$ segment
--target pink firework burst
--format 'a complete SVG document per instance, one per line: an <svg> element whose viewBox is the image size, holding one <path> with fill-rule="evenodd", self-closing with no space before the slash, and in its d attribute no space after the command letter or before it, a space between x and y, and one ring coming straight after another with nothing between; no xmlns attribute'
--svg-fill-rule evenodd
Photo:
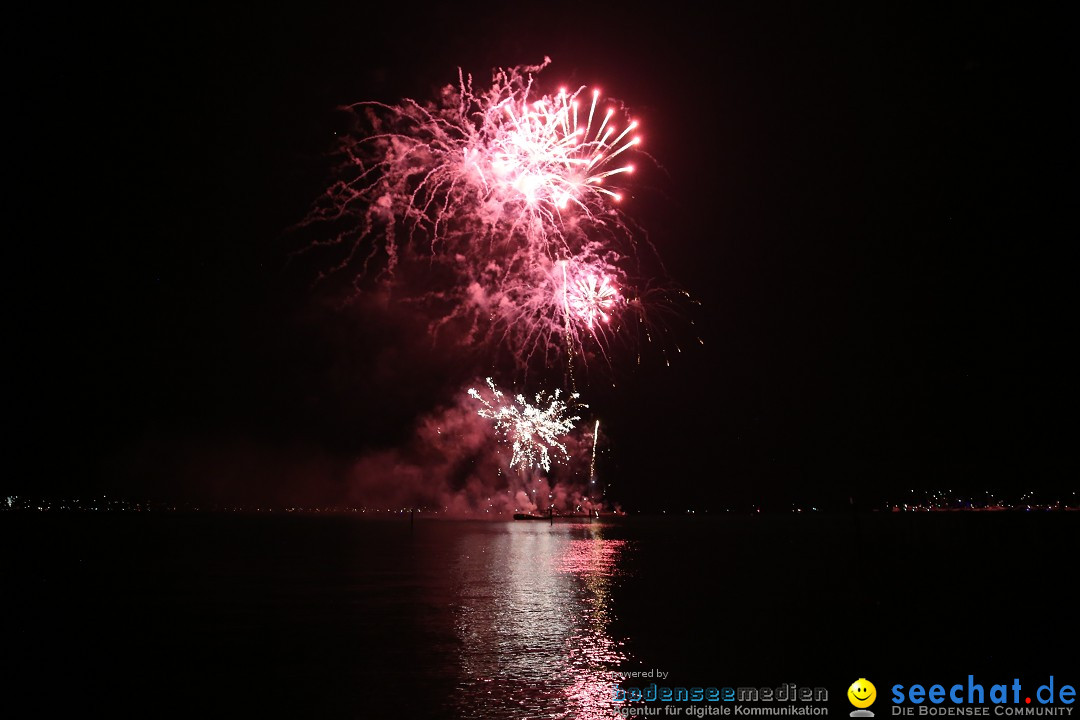
<svg viewBox="0 0 1080 720"><path fill-rule="evenodd" d="M553 96L530 100L527 87L520 97L513 96L495 106L506 114L504 121L492 123L500 129L487 139L486 151L473 151L471 157L478 159L486 155L489 162L476 165L483 181L488 174L504 191L512 190L529 210L543 204L560 212L571 205L587 213L599 207L604 195L618 202L622 195L603 186L605 179L634 170L632 164L616 165L613 160L640 142L640 137L631 134L638 125L633 120L619 132L611 121L615 111L611 106L602 112L602 118L596 113L601 91L593 90L587 113L582 112L579 97L586 88L569 93L564 89Z"/></svg>
<svg viewBox="0 0 1080 720"><path fill-rule="evenodd" d="M621 162L626 152L640 143L635 121L616 126L616 105L599 106L600 93L594 90L585 113L578 98L586 89L543 96L533 91L533 74L547 65L495 71L491 87L483 92L475 90L471 76L459 76L459 86L445 86L438 102L403 101L399 104L361 103L346 108L357 117L356 131L342 138L341 175L314 209L307 221L361 220L335 240L342 243L382 235L375 244L386 252L390 271L407 240L416 243L423 237L431 252L449 254L482 250L485 257L494 246L553 255L581 241L582 225L621 227L621 218L608 206L623 196L607 184L612 177L632 172L633 165Z"/></svg>
<svg viewBox="0 0 1080 720"><path fill-rule="evenodd" d="M407 99L396 105L365 103L349 106L357 127L341 138L339 176L315 206L304 224L334 227L335 235L314 242L313 247L338 249L335 271L358 268L355 281L374 278L429 315L432 334L448 335L469 346L489 345L507 349L520 368L561 361L568 365L598 352L608 357L607 343L629 323L614 322L623 310L632 310L638 323L645 317L645 292L631 283L628 268L640 268L635 236L640 232L618 207L624 195L617 182L630 176L640 141L636 123L627 117L619 104L604 101L600 91L583 87L546 94L535 90L534 75L549 63L494 72L491 87L477 90L471 77L459 74L459 83L444 87L438 100L424 103Z"/></svg>
<svg viewBox="0 0 1080 720"><path fill-rule="evenodd" d="M602 271L578 268L576 273L567 270L568 262L562 261L564 277L564 301L567 314L583 324L592 332L595 323L609 323L611 314L621 299L618 289L611 277Z"/></svg>

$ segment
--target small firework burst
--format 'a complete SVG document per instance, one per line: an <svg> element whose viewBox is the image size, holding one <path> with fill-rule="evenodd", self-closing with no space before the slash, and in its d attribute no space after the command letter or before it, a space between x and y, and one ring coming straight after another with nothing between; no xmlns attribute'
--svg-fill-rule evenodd
<svg viewBox="0 0 1080 720"><path fill-rule="evenodd" d="M543 392L537 393L531 405L521 393L509 399L497 387L490 377L486 381L491 393L489 399L472 387L467 393L482 404L477 415L493 422L495 429L506 441L511 443L513 451L510 466L526 469L536 466L550 472L553 454L557 461L567 458L565 439L581 416L571 415L571 406L561 400L559 389L550 396ZM575 404L579 395L573 392L568 398L575 408L588 406Z"/></svg>
<svg viewBox="0 0 1080 720"><path fill-rule="evenodd" d="M565 310L567 314L583 324L592 332L595 323L601 322L606 323L610 321L610 315L621 299L618 289L612 277L600 270L576 268L577 272L567 271L568 262L562 263L564 278L563 290Z"/></svg>

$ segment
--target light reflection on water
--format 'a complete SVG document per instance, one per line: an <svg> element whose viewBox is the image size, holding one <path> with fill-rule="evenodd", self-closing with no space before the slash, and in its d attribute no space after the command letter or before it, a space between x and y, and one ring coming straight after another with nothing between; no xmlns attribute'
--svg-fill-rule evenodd
<svg viewBox="0 0 1080 720"><path fill-rule="evenodd" d="M620 557L626 549L625 541L606 538L603 524L549 524L538 522L516 522L493 532L484 527L460 537L456 551L456 631L460 641L460 684L452 702L460 717L575 718L586 720L615 717L611 688L616 681L615 673L628 657L607 630L612 617L610 585L618 577Z"/></svg>

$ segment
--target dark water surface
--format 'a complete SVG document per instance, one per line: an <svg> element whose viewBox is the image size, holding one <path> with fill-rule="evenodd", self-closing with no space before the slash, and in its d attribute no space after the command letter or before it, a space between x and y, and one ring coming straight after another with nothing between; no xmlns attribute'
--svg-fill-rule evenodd
<svg viewBox="0 0 1080 720"><path fill-rule="evenodd" d="M883 698L891 682L953 682L981 672L987 681L1077 675L1077 552L1080 547L1080 513L630 518L590 523L496 522L369 520L346 516L171 514L6 514L0 518L3 547L4 655L7 696L31 698L41 715L61 710L100 715L209 715L404 718L612 718L616 672L662 670L671 686L822 686L830 689L830 715L846 716L842 693L856 677L873 678Z"/></svg>

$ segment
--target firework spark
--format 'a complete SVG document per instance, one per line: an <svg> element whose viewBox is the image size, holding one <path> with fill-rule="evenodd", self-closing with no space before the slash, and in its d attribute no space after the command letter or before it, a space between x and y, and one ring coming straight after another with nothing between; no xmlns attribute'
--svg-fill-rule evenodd
<svg viewBox="0 0 1080 720"><path fill-rule="evenodd" d="M570 406L560 400L560 391L556 390L551 397L542 392L535 394L534 404L530 404L521 393L510 400L498 389L491 378L487 378L487 384L492 392L489 400L474 388L469 389L468 394L481 403L482 407L477 411L479 416L492 421L497 431L508 441L512 443L513 453L509 466L526 469L536 466L543 468L545 472L550 471L553 453L557 461L568 457L564 439L581 416L571 416ZM579 396L575 392L569 396L570 403L575 403ZM588 406L576 405L583 408Z"/></svg>

